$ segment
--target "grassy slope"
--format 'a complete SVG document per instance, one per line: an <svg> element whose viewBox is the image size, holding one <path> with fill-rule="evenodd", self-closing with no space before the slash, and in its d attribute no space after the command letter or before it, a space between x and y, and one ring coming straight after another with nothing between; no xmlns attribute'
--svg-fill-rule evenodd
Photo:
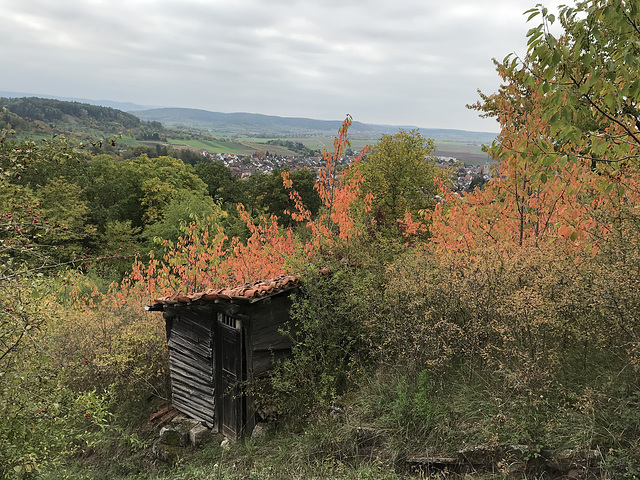
<svg viewBox="0 0 640 480"><path fill-rule="evenodd" d="M259 150L263 151L267 151L272 154L287 156L294 156L298 154L289 150L281 146L273 145L266 144L265 142L249 141L242 141L241 143L254 151L258 151Z"/></svg>
<svg viewBox="0 0 640 480"><path fill-rule="evenodd" d="M44 473L43 478L47 480L66 478L99 480L114 479L131 480L135 479L178 480L304 479L327 480L341 479L350 480L411 480L420 478L395 464L397 451L390 449L373 450L370 445L359 445L356 439L358 425L333 418L324 418L310 425L302 432L281 431L274 429L268 430L258 438L249 438L233 443L228 447L221 447L222 436L218 434L212 436L209 442L197 448L177 448L178 460L176 465L154 461L150 446L157 438L157 432L143 441L146 446L132 454L131 447L119 448L120 452L108 458L99 447Z"/></svg>
<svg viewBox="0 0 640 480"><path fill-rule="evenodd" d="M11 114L11 124L20 124L16 134L19 139L33 139L46 138L55 133L62 133L82 141L90 141L102 138L112 138L122 133L123 138L115 140L120 144L130 146L151 143L147 141L137 141L130 133L130 126L139 121L135 116L113 109L54 100L30 98L32 99L4 99L10 107L23 108L25 103L42 116L51 111L52 106L65 112L60 118L47 118L43 121L34 121ZM299 142L314 150L333 150L333 133L329 135L316 129L313 133L302 134L295 138L283 131L280 137L265 138L261 137L238 136L237 132L210 132L217 136L224 136L234 139L230 141L196 140L180 140L174 137L167 140L170 145L186 145L193 148L206 150L212 153L223 153L247 155L259 150L264 150L281 155L294 154L285 148L265 144L268 140L279 138ZM489 143L491 135L478 132L469 132L431 129L424 132L424 135L433 137L437 146L436 154L455 157L468 163L484 164L487 157L481 150L481 142ZM356 151L377 142L380 132L354 131L351 141L351 148ZM75 116L81 107L89 111L90 115ZM265 117L264 122L278 121L278 117ZM198 129L191 132L197 136Z"/></svg>
<svg viewBox="0 0 640 480"><path fill-rule="evenodd" d="M238 141L244 142L261 143L265 143L270 140L287 140L301 143L305 146L314 150L321 150L324 148L328 149L333 148L333 141L334 137L326 137L318 136L316 137L300 137L296 138L286 137L257 138L251 137L239 137ZM374 142L377 140L365 141L367 140L361 141L359 139L358 144L363 144L363 146L368 143Z"/></svg>
<svg viewBox="0 0 640 480"><path fill-rule="evenodd" d="M482 144L476 143L449 141L442 140L436 142L436 148L435 155L455 157L466 163L477 164L484 164L487 159L487 154L482 151ZM326 149L330 151L333 149L333 137L319 137L311 137L289 138L280 137L280 139L292 141L301 143L307 147L316 150L321 150ZM354 151L358 151L362 149L367 145L376 145L378 138L356 138L351 140L351 147ZM257 150L264 143L270 140L279 139L278 137L266 138L238 137L238 141L244 144L255 145ZM275 146L265 146L260 148L275 152Z"/></svg>
<svg viewBox="0 0 640 480"><path fill-rule="evenodd" d="M256 149L251 149L239 143L231 142L225 142L205 140L185 140L168 138L168 143L175 146L184 145L198 149L207 151L211 153L220 153L245 155L253 153Z"/></svg>

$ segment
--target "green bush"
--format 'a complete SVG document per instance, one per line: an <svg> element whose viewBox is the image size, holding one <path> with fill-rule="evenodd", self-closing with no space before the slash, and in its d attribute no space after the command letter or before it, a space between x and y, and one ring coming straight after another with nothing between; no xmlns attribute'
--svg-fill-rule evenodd
<svg viewBox="0 0 640 480"><path fill-rule="evenodd" d="M367 351L367 345L363 340L361 326L361 314L354 296L354 283L368 281L345 266L337 265L326 276L311 268L304 277L302 292L294 300L291 312L293 326L288 333L294 340L293 357L278 364L271 375L269 396L265 400L275 406L280 414L285 414L291 420L302 419L315 410L329 411L343 394L356 386L356 379L370 360Z"/></svg>
<svg viewBox="0 0 640 480"><path fill-rule="evenodd" d="M32 355L22 355L20 368L5 369L0 372L0 409L3 413L3 420L0 424L0 478L22 478L27 475L56 467L68 456L104 441L111 427L114 398L112 392L99 393L94 390L77 394L66 386L70 371L54 365L45 350L40 349Z"/></svg>

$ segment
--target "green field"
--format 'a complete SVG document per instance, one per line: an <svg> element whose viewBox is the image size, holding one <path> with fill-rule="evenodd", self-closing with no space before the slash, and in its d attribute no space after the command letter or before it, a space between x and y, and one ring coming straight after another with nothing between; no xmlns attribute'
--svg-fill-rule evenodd
<svg viewBox="0 0 640 480"><path fill-rule="evenodd" d="M116 138L116 143L118 144L130 146L136 145L140 145L141 143L133 137L131 136L127 136L123 135L122 138Z"/></svg>
<svg viewBox="0 0 640 480"><path fill-rule="evenodd" d="M232 142L205 140L188 140L168 139L168 143L174 146L186 146L200 150L205 150L211 153L227 153L245 155L249 155L259 150L268 151L279 155L290 156L295 154L284 147L266 144L270 140L282 139L301 143L307 147L316 150L327 149L330 153L333 149L333 137L264 138L246 137L238 137ZM447 141L436 141L435 155L454 157L465 163L481 165L487 162L488 155L482 151L482 147L479 143ZM358 139L351 139L351 148L355 151L359 151L367 145L375 145L379 139Z"/></svg>
<svg viewBox="0 0 640 480"><path fill-rule="evenodd" d="M256 144L265 143L270 140L286 140L294 142L299 142L310 149L323 151L321 150L325 149L332 152L333 146L334 137L300 137L296 138L284 137L260 138L248 137L239 137L238 141L246 144L247 143ZM378 139L351 139L351 148L354 150L361 150L367 144L371 145L376 143ZM267 150L272 151L271 146Z"/></svg>
<svg viewBox="0 0 640 480"><path fill-rule="evenodd" d="M436 141L436 155L449 156L455 157L467 163L478 164L483 164L488 156L482 150L482 145L478 144L466 142L440 141ZM268 150L277 154L276 146L264 145L267 141L280 139L303 143L302 144L314 150L321 150L326 149L331 152L333 149L333 137L319 137L277 138L279 137L267 138L239 137L237 140L243 144L250 145L256 149ZM373 146L377 143L378 139L371 138L371 139L357 138L351 140L351 148L355 151L360 151L367 145Z"/></svg>
<svg viewBox="0 0 640 480"><path fill-rule="evenodd" d="M298 154L289 150L284 147L276 145L270 145L263 141L245 141L243 140L239 142L254 151L260 150L263 151L267 151L272 154L275 154L283 156L294 156Z"/></svg>
<svg viewBox="0 0 640 480"><path fill-rule="evenodd" d="M252 154L255 150L236 142L226 142L206 140L189 140L167 139L167 141L170 145L177 146L186 146L201 150L205 150L211 153L224 153L245 155Z"/></svg>
<svg viewBox="0 0 640 480"><path fill-rule="evenodd" d="M288 137L273 137L267 138L245 137L239 137L238 141L246 142L265 143L272 140L283 140L295 142L299 142L310 148L318 148L333 146L333 137L300 137L296 138Z"/></svg>
<svg viewBox="0 0 640 480"><path fill-rule="evenodd" d="M455 151L474 154L483 154L482 149L482 145L478 144L466 143L461 142L441 141L435 142L436 150L451 151Z"/></svg>

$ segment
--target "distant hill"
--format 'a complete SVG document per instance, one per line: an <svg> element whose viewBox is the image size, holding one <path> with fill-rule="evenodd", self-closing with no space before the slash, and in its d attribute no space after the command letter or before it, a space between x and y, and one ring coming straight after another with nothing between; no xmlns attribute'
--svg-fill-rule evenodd
<svg viewBox="0 0 640 480"><path fill-rule="evenodd" d="M249 113L228 113L214 112L200 109L180 108L159 108L140 111L136 111L135 115L142 119L158 121L167 126L181 126L205 128L214 131L229 133L238 133L253 137L310 134L318 135L322 133L335 135L343 121L334 121L318 120L307 118L283 117L269 115ZM349 133L363 133L370 134L389 130L377 125L370 125L354 121Z"/></svg>
<svg viewBox="0 0 640 480"><path fill-rule="evenodd" d="M136 116L118 109L84 103L45 98L33 97L12 98L0 97L0 109L7 109L0 112L0 128L12 127L20 137L38 135L69 134L80 140L87 140L122 134L130 134L141 140L151 140L160 141L166 139L165 128L158 122L145 122Z"/></svg>
<svg viewBox="0 0 640 480"><path fill-rule="evenodd" d="M342 120L330 121L305 118L285 117L248 113L222 113L198 109L182 108L158 108L149 110L135 111L135 115L144 120L151 121L157 121L168 127L195 127L209 130L213 132L229 133L262 138L285 136L291 137L302 136L334 136L342 124ZM484 143L490 143L497 136L493 133L446 129L418 129L426 137L448 142L460 142L477 144ZM377 138L384 134L394 134L401 128L407 130L419 128L415 126L399 126L366 124L355 120L349 130L350 136L357 138Z"/></svg>
<svg viewBox="0 0 640 480"><path fill-rule="evenodd" d="M67 122L76 119L84 119L95 124L100 127L110 129L117 126L127 129L139 127L142 123L139 118L129 113L112 108L92 105L84 103L64 101L53 99L47 99L35 97L13 98L2 98L0 100L0 107L5 107L11 112L23 118L45 122Z"/></svg>
<svg viewBox="0 0 640 480"><path fill-rule="evenodd" d="M0 129L9 126L17 132L19 138L33 138L59 134L68 134L82 141L94 140L121 134L125 136L119 143L125 142L177 143L193 140L221 141L230 135L233 141L247 141L262 142L273 138L301 140L311 149L321 149L327 146L340 128L342 120L332 121L247 113L225 113L185 108L149 108L134 104L104 101L87 103L75 99L63 100L56 98L37 96L18 97L15 92L0 92L0 109L4 107L8 110L0 113ZM354 121L349 131L353 149L359 149L368 144L373 144L384 134L394 134L401 128L407 130L418 129L424 137L434 139L436 146L435 155L456 158L467 163L484 164L488 159L487 154L481 151L481 145L489 144L497 137L494 133L447 129L432 129L409 126L375 125ZM98 103L120 105L127 108L128 112Z"/></svg>
<svg viewBox="0 0 640 480"><path fill-rule="evenodd" d="M146 106L128 102L119 102L108 100L98 100L4 91L0 91L0 97L10 98L33 97L106 107L130 113L143 120L160 122L167 127L178 126L201 129L217 133L237 134L243 136L263 138L309 136L335 136L343 119L332 121L305 118L287 117L250 113L225 113L209 111L203 109L155 107ZM394 134L401 128L406 130L419 129L423 136L434 139L438 143L459 143L477 145L490 143L497 137L495 133L448 129L423 128L409 125L402 126L369 124L354 121L349 133L351 138L377 139L383 134Z"/></svg>
<svg viewBox="0 0 640 480"><path fill-rule="evenodd" d="M0 91L0 97L11 98L33 97L59 100L63 101L83 103L92 105L108 107L121 110L127 112L131 112L141 110L147 110L153 108L158 108L154 106L141 105L130 102L121 102L109 100L95 100L82 98L68 97L19 92Z"/></svg>

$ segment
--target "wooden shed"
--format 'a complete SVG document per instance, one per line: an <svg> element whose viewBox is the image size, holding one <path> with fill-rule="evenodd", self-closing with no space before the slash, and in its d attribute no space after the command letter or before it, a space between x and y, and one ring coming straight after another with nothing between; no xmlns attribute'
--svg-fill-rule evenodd
<svg viewBox="0 0 640 480"><path fill-rule="evenodd" d="M298 290L300 283L295 276L281 276L271 280L249 284L234 288L217 289L193 294L176 294L155 300L147 309L151 311L162 311L165 320L171 380L172 404L181 412L232 438L252 432L256 419L252 399L243 390L243 386L266 373L276 361L290 355L292 343L289 337L281 333L290 319L291 294Z"/></svg>

